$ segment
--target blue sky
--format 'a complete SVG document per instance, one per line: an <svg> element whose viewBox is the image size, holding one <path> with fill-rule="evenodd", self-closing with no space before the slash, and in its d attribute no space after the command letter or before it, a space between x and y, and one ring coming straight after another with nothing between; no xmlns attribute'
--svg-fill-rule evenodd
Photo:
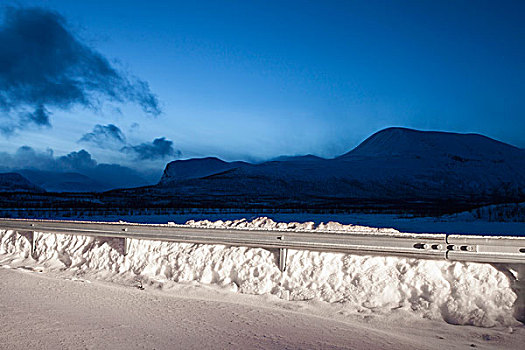
<svg viewBox="0 0 525 350"><path fill-rule="evenodd" d="M126 95L119 101L104 98L103 92L96 109L80 103L47 105L50 125L31 125L0 136L0 151L13 153L24 144L40 152L51 148L57 156L84 149L100 162L117 163L134 167L162 167L167 161L180 157L217 156L227 160L265 160L279 155L312 154L331 158L348 151L374 132L390 126L401 126L419 129L479 133L525 148L525 68L525 26L522 21L525 5L522 1L220 1L213 2L140 1L7 1L16 8L35 6L60 14L65 20L65 26L78 40L108 60L122 75L148 83L150 92L157 97L161 113L155 116L141 108L140 99ZM117 144L80 141L85 134L93 131L96 125L118 127L126 141ZM162 157L140 157L138 153L159 137L172 142L173 151Z"/></svg>

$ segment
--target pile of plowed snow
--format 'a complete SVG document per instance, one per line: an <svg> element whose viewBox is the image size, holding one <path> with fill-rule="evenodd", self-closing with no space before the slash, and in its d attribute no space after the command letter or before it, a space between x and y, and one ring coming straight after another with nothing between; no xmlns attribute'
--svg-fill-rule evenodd
<svg viewBox="0 0 525 350"><path fill-rule="evenodd" d="M379 228L350 224L345 225L338 222L331 222L317 224L311 221L302 223L296 222L277 222L267 217L259 217L251 221L245 219L233 220L228 220L224 221L220 220L215 221L203 220L198 221L192 220L187 221L185 225L193 227L210 228L246 229L251 230L279 230L302 231L328 232L349 233L360 233L373 234L375 233L384 235L387 234L402 234L398 230L391 228Z"/></svg>
<svg viewBox="0 0 525 350"><path fill-rule="evenodd" d="M0 231L0 265L17 266L35 264L43 271L50 270L54 271L63 270L76 276L90 276L107 280L140 280L147 285L161 286L165 283L181 283L194 282L217 285L235 292L254 294L270 294L286 300L300 301L312 300L339 304L346 313L373 314L385 314L405 311L429 319L441 319L454 324L471 325L488 327L498 325L508 326L518 324L513 315L513 305L517 297L505 275L489 264L466 263L390 257L377 257L290 250L288 254L288 269L282 273L276 264L278 257L275 253L264 249L195 244L173 243L132 239L127 256L122 255L122 240L102 240L85 236L36 233L36 251L31 258L31 246L27 237L15 231ZM211 223L214 227L233 225L233 223ZM255 225L262 222L269 225L268 219L256 219ZM191 225L210 226L209 222L191 223Z"/></svg>

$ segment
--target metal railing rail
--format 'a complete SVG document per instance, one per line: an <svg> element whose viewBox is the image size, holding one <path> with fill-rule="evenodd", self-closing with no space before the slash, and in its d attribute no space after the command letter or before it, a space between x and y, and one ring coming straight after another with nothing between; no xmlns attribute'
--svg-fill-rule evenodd
<svg viewBox="0 0 525 350"><path fill-rule="evenodd" d="M124 254L127 254L130 239L157 240L161 241L253 247L280 250L279 264L282 271L286 270L287 249L372 255L396 256L427 259L441 259L489 263L514 264L525 264L525 237L456 235L444 234L433 234L348 232L330 232L283 230L204 228L179 225L161 225L141 224L43 220L0 219L0 229L24 232L36 232L77 235L111 238L121 238L125 240ZM33 239L33 250L35 244Z"/></svg>

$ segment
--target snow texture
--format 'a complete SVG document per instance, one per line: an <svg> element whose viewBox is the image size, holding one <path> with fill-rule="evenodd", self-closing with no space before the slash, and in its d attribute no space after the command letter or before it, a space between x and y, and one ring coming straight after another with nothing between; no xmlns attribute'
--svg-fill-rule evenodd
<svg viewBox="0 0 525 350"><path fill-rule="evenodd" d="M273 295L285 300L298 301L312 300L341 305L348 314L386 314L405 312L433 320L443 320L451 324L470 325L486 327L499 326L511 326L519 324L513 316L513 305L517 297L505 275L489 264L467 263L391 257L377 257L290 250L288 254L288 269L282 273L276 264L278 257L276 253L265 249L138 240L132 240L127 255L123 255L122 239L102 239L85 236L37 233L35 237L35 253L31 256L30 234L2 230L0 234L0 265L26 263L33 259L44 269L55 271L66 270L75 275L81 276L90 275L110 281L120 281L125 280L161 286L165 283L199 283L219 286L233 292L262 295ZM247 226L272 225L268 219L258 219L251 223L242 222ZM214 226L210 222L192 223L192 225ZM214 223L219 227L225 223Z"/></svg>
<svg viewBox="0 0 525 350"><path fill-rule="evenodd" d="M224 221L222 220L213 221L207 220L198 220L200 221L191 220L187 221L186 225L194 227L210 228L247 229L251 230L255 229L260 230L275 230L306 231L327 232L350 233L361 233L365 232L368 234L387 234L404 235L406 238L406 234L401 234L399 231L392 228L377 228L351 224L344 225L338 222L331 221L326 223L322 222L318 224L312 221L302 222L277 222L267 217L259 217L247 222L247 219L229 220Z"/></svg>

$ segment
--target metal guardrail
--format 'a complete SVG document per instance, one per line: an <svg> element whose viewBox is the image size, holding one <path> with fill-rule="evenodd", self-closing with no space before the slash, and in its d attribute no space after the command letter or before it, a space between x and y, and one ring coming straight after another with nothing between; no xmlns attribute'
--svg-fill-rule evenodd
<svg viewBox="0 0 525 350"><path fill-rule="evenodd" d="M121 223L107 223L67 221L11 219L0 219L0 229L13 230L21 232L39 232L114 238L121 238L125 240L124 254L127 254L129 239L160 240L160 241L254 247L280 250L279 264L282 271L286 270L287 249L372 255L397 256L427 259L441 259L489 263L514 264L525 264L525 237L487 236L454 235L444 234L414 234L410 233L384 234L361 232L327 232L311 231L209 228L201 228L178 225L160 225Z"/></svg>

